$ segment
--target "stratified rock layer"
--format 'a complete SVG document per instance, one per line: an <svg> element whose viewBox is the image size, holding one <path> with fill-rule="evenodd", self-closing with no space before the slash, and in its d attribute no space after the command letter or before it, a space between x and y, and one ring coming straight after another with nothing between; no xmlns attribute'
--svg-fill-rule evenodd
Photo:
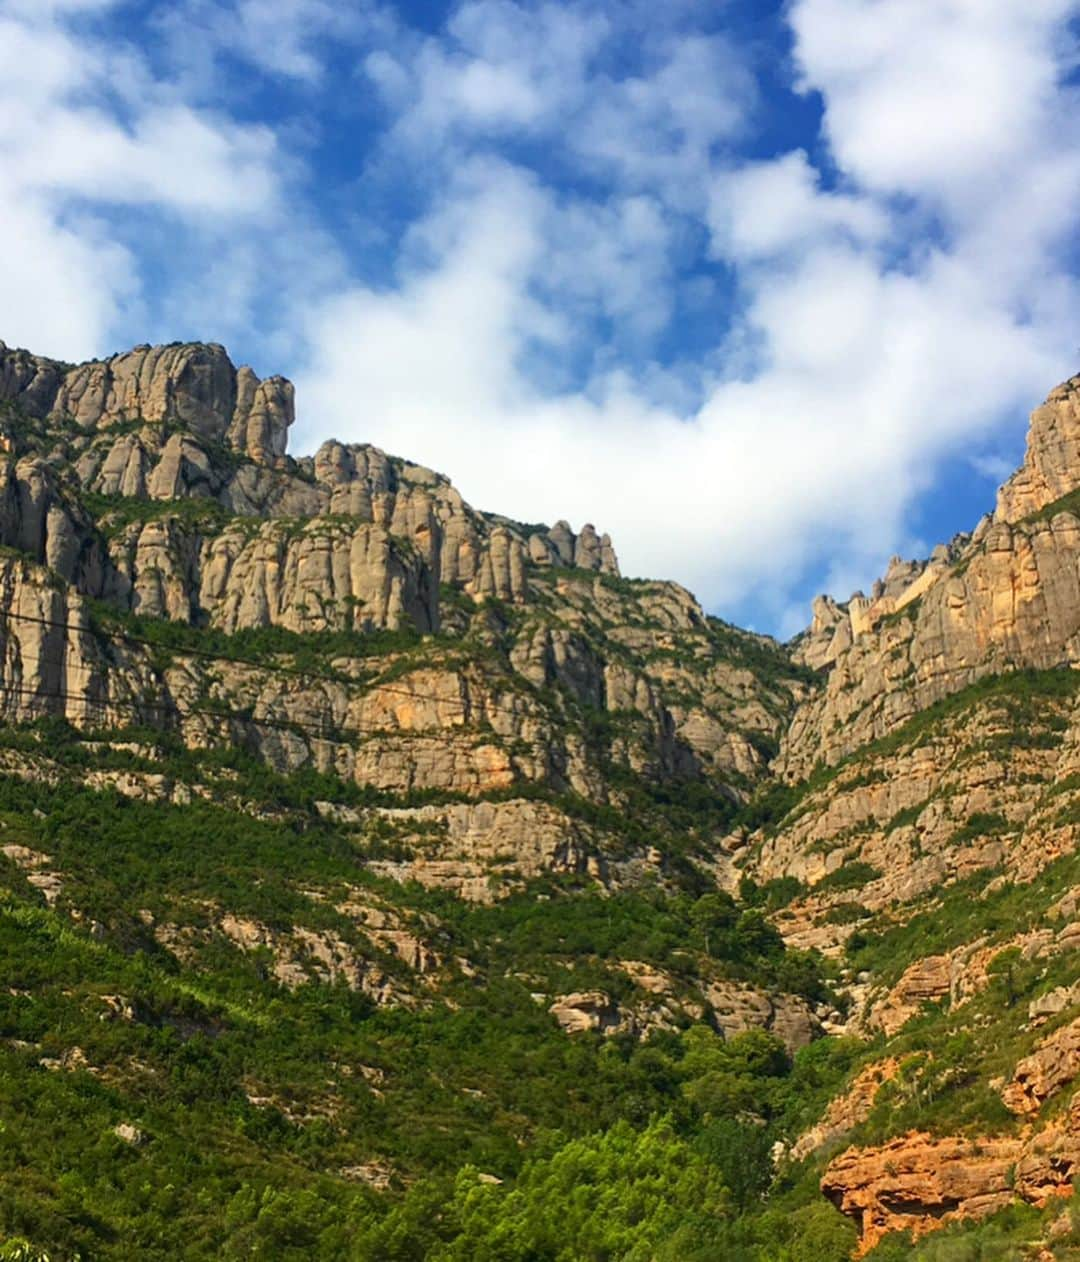
<svg viewBox="0 0 1080 1262"><path fill-rule="evenodd" d="M623 582L611 540L588 525L527 526L473 509L443 475L365 445L329 441L301 460L286 453L295 400L290 382L234 366L221 345L148 346L75 368L0 346L0 546L0 714L14 722L54 715L82 727L137 722L172 729L189 745L240 744L283 772L309 767L401 796L424 792L480 798L499 792L508 800L395 819L402 857L386 860L388 872L481 899L544 872L619 880L601 854L609 841L557 809L513 793L521 785L573 793L608 807L618 803L608 765L648 782L709 781L727 804L757 781L801 683L777 646L710 621L690 594L672 583ZM162 620L192 629L163 652L145 630ZM660 859L634 851L622 859L627 872L658 867ZM298 670L294 653L316 645L318 663ZM779 669L768 679L752 665L763 652ZM445 839L440 846L413 844L437 826Z"/></svg>
<svg viewBox="0 0 1080 1262"><path fill-rule="evenodd" d="M831 764L870 741L884 735L927 706L989 674L1022 667L1044 669L1080 660L1080 507L1068 498L1080 485L1080 380L1079 376L1058 387L1032 416L1025 465L1002 489L995 518L984 518L974 532L938 549L926 564L895 561L869 599L857 593L845 608L824 597L815 602L813 625L797 646L797 656L812 666L830 668L825 687L798 710L786 739L780 765L792 780L804 776L819 762Z"/></svg>

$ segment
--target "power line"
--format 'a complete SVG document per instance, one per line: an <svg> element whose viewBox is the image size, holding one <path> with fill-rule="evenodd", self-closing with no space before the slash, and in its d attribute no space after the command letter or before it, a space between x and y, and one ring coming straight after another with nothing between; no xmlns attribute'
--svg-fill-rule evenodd
<svg viewBox="0 0 1080 1262"><path fill-rule="evenodd" d="M341 743L342 738L352 735L363 736L378 735L385 736L399 734L413 737L445 739L453 734L444 729L432 730L369 728L341 725L330 729L317 727L302 720L275 718L271 716L258 717L238 709L177 705L175 701L163 702L92 697L60 690L46 692L16 684L0 682L0 692L14 693L44 702L53 701L73 702L86 707L130 710L142 717L146 710L159 711L178 718L205 717L224 722L232 721L257 727L267 727L295 734L299 732L330 743ZM535 752L550 754L552 748L522 741ZM463 728L460 735L480 737L479 749L484 743L483 732L466 732Z"/></svg>
<svg viewBox="0 0 1080 1262"><path fill-rule="evenodd" d="M102 636L112 639L123 639L131 643L158 650L170 647L152 639L120 628L111 629L96 625L83 626L6 610L0 619L9 618L24 621L51 628L77 632L94 637ZM185 655L248 665L262 669L272 669L265 663L254 659L232 656L194 647L186 647L173 650ZM301 676L307 678L318 678L338 683L342 682L343 676L330 673L276 665L272 668L275 673Z"/></svg>
<svg viewBox="0 0 1080 1262"><path fill-rule="evenodd" d="M72 701L79 704L130 709L138 713L140 708L156 710L182 718L195 716L229 720L293 732L302 732L328 742L339 742L343 736L405 735L422 737L437 734L432 730L336 725L331 732L300 720L260 718L235 708L182 707L175 702L123 701L91 698L59 690L48 694L0 682L0 690L20 692L42 700ZM180 655L250 667L257 670L343 686L362 686L361 682L340 674L274 664L198 648L173 648L121 628L109 629L91 624L83 626L58 620L7 610L0 614L0 623L9 619L87 636L122 641L153 650L168 648ZM408 690L374 682L368 684L368 691L400 696L413 701L426 700L463 715L500 713L517 720L540 717L488 702L468 703L428 693ZM22 654L20 645L20 659L65 670L75 669L92 670L92 665L75 664ZM552 747L514 736L514 743L525 746L542 759L551 758ZM445 739L450 733L444 728L436 731ZM483 738L483 732L473 732L477 736Z"/></svg>

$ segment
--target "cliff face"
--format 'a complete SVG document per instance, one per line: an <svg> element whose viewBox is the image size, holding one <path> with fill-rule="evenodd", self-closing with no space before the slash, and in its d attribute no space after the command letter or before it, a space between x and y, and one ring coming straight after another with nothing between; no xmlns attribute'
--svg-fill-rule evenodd
<svg viewBox="0 0 1080 1262"><path fill-rule="evenodd" d="M476 1029L513 1011L520 1028L597 1045L597 1076L625 1057L629 1097L710 1127L717 1118L769 1129L773 1176L808 1161L825 1196L817 1205L867 1252L892 1231L962 1230L1008 1206L1048 1207L1071 1191L1080 1138L1080 657L1080 377L1061 385L1033 415L1024 466L1000 491L996 512L919 563L895 560L868 596L815 601L811 627L787 647L712 619L677 583L622 579L612 542L589 525L527 525L473 509L443 475L362 444L325 443L312 458L287 453L293 387L234 366L218 345L147 347L75 368L0 346L0 791L24 805L19 821L0 810L0 866L11 890L97 941L149 953L195 993L229 959L233 992L271 986L273 1005L309 1002L309 987L417 1015L472 1004L488 983L500 988ZM217 862L139 848L122 826L126 810L160 808L155 827L214 806L228 822L228 879L206 886ZM516 1092L528 1058L468 1089L468 1110L519 1144L518 1109L546 1128L564 1120ZM241 1084L251 1108L279 1107L288 1124L331 1123L353 1073L335 1063L304 1111L258 1083ZM92 833L101 801L111 803L109 843L93 854L18 796L43 785L59 800L98 794L73 817ZM33 1061L50 1072L113 1073L80 1044ZM362 1128L394 1084L366 1065ZM285 830L272 859L246 837L254 824ZM109 1019L140 1024L133 1000L108 993ZM370 1153L356 1177L388 1187L390 1167ZM317 871L289 865L308 845L326 847ZM798 1084L782 1106L774 1102L779 1062Z"/></svg>
<svg viewBox="0 0 1080 1262"><path fill-rule="evenodd" d="M420 630L437 629L439 582L458 585L471 596L523 601L527 594L527 568L561 566L617 576L618 565L610 540L588 525L576 536L565 522L531 531L471 510L445 477L364 446L326 442L314 457L296 461L285 455L288 429L294 420L293 386L279 377L260 381L249 368L235 369L220 345L148 347L72 369L6 349L0 359L0 398L10 406L2 440L9 455L5 488L9 508L5 542L31 552L87 595L106 597L150 616L210 622L228 629L299 622L305 630L354 626L366 630L415 622ZM87 492L110 542L100 557L93 549L87 522L74 505ZM201 502L212 516L200 519L193 505L179 524L166 506L188 500ZM248 517L288 522L261 531ZM225 612L217 608L226 587L234 597ZM316 530L297 530L306 519L322 519ZM131 503L148 505L132 521ZM157 518L148 508L154 501L164 504Z"/></svg>
<svg viewBox="0 0 1080 1262"><path fill-rule="evenodd" d="M191 748L243 743L281 771L313 768L388 792L480 795L538 787L616 808L626 797L612 785L611 765L644 782L711 784L725 804L744 796L760 776L805 678L776 645L709 620L691 595L674 584L621 581L612 541L589 525L526 526L471 508L444 476L367 446L327 442L311 457L295 460L285 452L295 406L290 382L235 368L220 345L139 347L105 361L71 367L0 347L0 628L0 711L11 722L58 715L81 727L142 722L176 731ZM498 833L521 875L580 870L609 881L603 830L587 834L561 812L537 834L530 803L503 803ZM491 845L480 825L457 828L455 848L407 870L460 891L486 889Z"/></svg>
<svg viewBox="0 0 1080 1262"><path fill-rule="evenodd" d="M955 1234L1011 1205L1044 1207L1040 1257L1070 1256L1068 1219L1055 1218L1053 1203L1071 1194L1076 1164L1078 945L1076 857L1080 846L1077 751L1080 740L1080 377L1056 388L1032 415L1024 465L999 491L996 511L919 563L895 560L867 597L857 592L846 605L818 597L809 629L791 645L794 659L822 671L822 683L796 707L773 768L780 780L724 842L730 883L747 878L778 892L773 916L789 945L820 950L838 962L846 1010L825 1028L868 1046L846 1087L795 1144L794 1156L823 1153L822 1192L860 1228L860 1256L892 1232L906 1231L913 1241L945 1227Z"/></svg>
<svg viewBox="0 0 1080 1262"><path fill-rule="evenodd" d="M996 514L983 519L973 532L938 548L926 564L895 562L868 598L856 593L845 608L824 596L815 602L813 625L794 649L798 660L830 670L825 688L797 713L785 741L780 768L792 780L805 776L819 761L831 765L866 743L885 735L927 706L985 676L1019 667L1048 668L1076 661L1080 626L1080 581L1076 562L1080 541L1080 524L1071 495L1080 485L1076 448L1080 438L1080 378L1073 378L1052 392L1046 404L1033 413L1025 465L1001 490Z"/></svg>

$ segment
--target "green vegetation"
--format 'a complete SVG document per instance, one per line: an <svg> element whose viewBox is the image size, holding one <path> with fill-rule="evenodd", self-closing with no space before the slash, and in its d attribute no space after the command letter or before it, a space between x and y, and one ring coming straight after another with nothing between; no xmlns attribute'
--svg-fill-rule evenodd
<svg viewBox="0 0 1080 1262"><path fill-rule="evenodd" d="M1070 492L1023 519L1021 524L1047 522L1059 513L1068 512L1076 516L1080 515L1080 489Z"/></svg>
<svg viewBox="0 0 1080 1262"><path fill-rule="evenodd" d="M1009 831L1012 826L1006 818L998 813L976 812L971 815L966 822L950 839L950 844L954 846L964 845L984 837L994 836Z"/></svg>
<svg viewBox="0 0 1080 1262"><path fill-rule="evenodd" d="M99 633L105 636L129 637L133 642L150 646L169 655L189 653L214 656L270 668L282 665L301 672L326 673L336 659L372 659L416 650L424 638L413 628L364 632L351 630L325 631L297 633L278 626L247 628L229 634L217 628L133 614L101 601L90 602L93 620Z"/></svg>
<svg viewBox="0 0 1080 1262"><path fill-rule="evenodd" d="M794 680L810 686L821 684L823 676L820 672L794 662L782 646L771 638L753 634L713 616L708 616L707 624L719 655L737 665L751 670L766 682L787 683Z"/></svg>
<svg viewBox="0 0 1080 1262"><path fill-rule="evenodd" d="M447 894L375 878L364 861L397 843L378 820L343 829L321 818L313 804L328 799L360 810L422 803L439 795L392 796L310 771L284 777L242 750L190 751L154 730L80 735L58 722L0 733L0 746L48 756L74 777L50 784L0 778L0 837L47 855L64 888L51 908L15 862L0 859L0 966L7 988L0 998L0 1239L63 1258L180 1257L346 1259L687 1259L710 1262L848 1258L855 1231L817 1192L820 1164L773 1171L770 1149L817 1119L829 1095L882 1048L825 1040L790 1058L773 1036L755 1030L727 1042L689 1015L644 1039L563 1034L547 1011L552 996L599 989L626 1009L643 1000L627 961L664 971L676 1000L706 976L735 978L834 1003L829 975L817 957L787 950L766 916L806 893L795 879L741 883L738 900L704 888L690 868L670 867L670 880L601 896L585 880L552 878L492 905L465 904ZM989 965L990 987L959 1015L931 1006L889 1044L905 1063L853 1140L873 1144L907 1128L982 1134L1016 1125L986 1082L1031 1049L1036 1033L1020 1028L1030 995L1076 979L1077 963L1028 961L1006 944L1080 874L1080 861L1067 856L1021 887L983 873L945 889L902 925L852 902L831 908L825 920L854 925L847 962L885 985L913 960L981 937L1004 945ZM567 795L550 799L636 846L684 832L703 839L737 808L705 784L661 786L627 776L612 762L612 781L634 806L628 813ZM277 934L329 934L409 999L393 1007L317 977L291 991L276 981L273 942L244 951L214 929L224 910ZM339 907L350 895L388 905L447 963L428 987ZM73 778L89 768L161 772L209 791L183 808L86 790ZM601 760L634 728L635 716L575 711ZM941 1241L1004 1240L1036 1220L1020 1212ZM881 874L865 862L849 862L815 889L855 890ZM1057 696L1055 681L995 691L1010 707ZM993 835L1008 827L1003 816L981 812L962 826L966 837ZM889 1259L911 1243L886 1240L874 1255ZM181 960L163 946L160 928L185 945ZM256 652L248 642L228 639L239 657ZM298 642L274 631L278 652Z"/></svg>
<svg viewBox="0 0 1080 1262"><path fill-rule="evenodd" d="M902 1066L845 1142L879 1143L906 1129L979 1136L1020 1126L991 1086L1073 1009L1036 1030L1026 1019L1032 997L1080 981L1080 958L1027 956L1015 943L1080 876L1080 859L1059 858L1025 886L989 870L934 891L917 906L871 911L856 892L883 873L852 858L809 889L796 878L740 882L737 897L717 891L710 864L717 839L733 828L775 834L832 788L884 783L888 759L978 719L989 731L961 757L1060 745L1080 688L1080 671L1019 671L982 680L919 713L895 732L797 784L755 783L797 698L823 681L772 641L688 611L688 624L658 636L649 601L673 598L668 586L571 568L528 569L528 605L441 588L442 632L370 631L359 599L308 611L355 629L299 634L272 627L234 633L137 616L95 602L91 618L108 656L137 645L152 677L187 654L353 685L386 684L425 665L461 672L462 688L529 718L508 732L487 715L463 733L507 753L519 772L542 748L550 775L475 795L375 790L308 767L286 777L266 766L260 729L243 713L228 725L238 743L195 752L156 727L80 733L53 719L0 734L0 978L0 1261L252 1258L339 1262L841 1262L852 1256L856 1228L819 1195L828 1147L797 1166L774 1158L867 1063L894 1054ZM513 797L544 801L569 816L588 853L616 877L609 889L583 874L545 877L479 904L385 874L453 837L445 817L406 818L402 808ZM844 1009L838 980L866 972L884 989L913 961L976 941L990 950L984 986L957 1008L930 1003L891 1038L823 1039L791 1055L776 1035L756 1027L724 1039L719 1012L737 981ZM1014 1207L982 1224L958 1226L916 1242L902 1233L879 1244L873 1259L1020 1257L1058 1211ZM162 502L78 493L100 536L163 520L190 537L265 528L204 497ZM844 894L815 923L851 929L842 962L786 947L773 918L806 894ZM694 756L656 703L729 731L742 714L740 773ZM70 418L28 419L0 411L18 446L72 451ZM554 1001L578 992L619 1026L567 1035L553 1016ZM990 810L955 817L954 848L1010 833L1007 816ZM110 772L145 778L161 800L138 800L101 787ZM1059 824L1080 822L1071 776L1047 793ZM604 668L641 667L645 641L649 697L610 680ZM918 602L879 623L895 658ZM836 861L866 824L861 818L816 843ZM897 811L885 831L914 825L928 801ZM242 458L220 445L208 451L217 469L234 469ZM320 530L353 531L357 518L323 517ZM272 526L290 540L308 527L299 517ZM14 774L22 759L48 769L37 780ZM394 539L398 554L416 560L414 542ZM605 708L621 688L627 709Z"/></svg>
<svg viewBox="0 0 1080 1262"><path fill-rule="evenodd" d="M856 923L871 918L872 913L858 902L846 902L830 907L822 918L822 923L842 925Z"/></svg>
<svg viewBox="0 0 1080 1262"><path fill-rule="evenodd" d="M1054 703L1074 700L1080 690L1080 670L1059 668L1048 670L1023 669L986 677L930 705L891 733L860 748L857 752L830 765L820 764L805 780L792 784L767 779L734 818L733 825L753 830L761 828L771 835L793 819L812 795L820 793L842 775L850 787L876 780L873 763L900 751L920 747L954 720L960 719L982 705L999 708L1010 729L999 738L1007 745L1059 746L1064 722L1053 710ZM887 825L889 830L914 821L914 807L898 813ZM848 773L857 768L865 768L848 780Z"/></svg>
<svg viewBox="0 0 1080 1262"><path fill-rule="evenodd" d="M47 750L58 766L182 772L220 797L179 807L87 790L74 779L52 783L0 778L0 837L43 854L63 884L58 903L49 907L16 861L0 858L0 1086L0 1241L48 1252L51 1258L479 1258L776 1257L776 1241L832 1236L838 1262L850 1242L850 1227L818 1201L812 1182L788 1189L798 1214L772 1216L761 1197L772 1180L770 1146L816 1112L852 1063L846 1047L811 1047L792 1060L773 1036L756 1031L726 1042L701 1022L635 1039L563 1034L547 1011L548 996L596 987L629 1004L636 994L625 959L668 970L676 995L705 968L819 998L829 993L817 960L787 950L760 912L723 895L647 887L606 896L555 881L488 907L374 878L364 864L364 837L321 821L311 804L324 796L368 806L394 800L314 773L282 778L241 753L193 753L159 741L150 762L132 731L129 749L92 748L62 723L48 722L3 736L13 750ZM316 980L288 991L275 980L272 944L244 950L212 929L226 910L275 934L330 934L416 1000L382 1008L364 994ZM347 894L392 904L447 962L436 989L418 991L415 976L336 907ZM368 1187L366 1170L387 1171L388 1191ZM226 805L234 798L260 804L255 813ZM186 943L179 960L162 941Z"/></svg>
<svg viewBox="0 0 1080 1262"><path fill-rule="evenodd" d="M928 804L924 801L900 810L890 819L885 828L886 835L902 827L906 827L915 823Z"/></svg>
<svg viewBox="0 0 1080 1262"><path fill-rule="evenodd" d="M760 885L747 876L742 876L739 886L739 897L747 905L753 907L761 907L770 912L782 909L806 892L806 887L803 882L791 876L772 879Z"/></svg>
<svg viewBox="0 0 1080 1262"><path fill-rule="evenodd" d="M1012 1205L981 1223L958 1223L913 1242L909 1232L892 1233L865 1256L868 1262L1001 1262L1035 1256L1032 1251L1035 1243L1045 1238L1051 1222L1061 1214L1061 1206L1052 1198L1044 1211L1022 1204ZM1080 1235L1074 1229L1054 1241L1060 1249L1080 1244ZM1073 1257L1072 1251L1059 1256Z"/></svg>
<svg viewBox="0 0 1080 1262"><path fill-rule="evenodd" d="M880 926L876 921L859 929L847 943L847 956L853 968L872 970L884 983L895 979L911 961L930 955L939 954L986 936L990 942L1042 923L1046 908L1072 884L1080 884L1080 857L1069 854L1049 864L1028 884L996 879L1002 874L988 868L942 888L925 907L899 924L892 924L888 913L882 914Z"/></svg>
<svg viewBox="0 0 1080 1262"><path fill-rule="evenodd" d="M83 491L79 497L83 505L109 538L120 533L130 524L166 519L175 521L185 529L201 533L218 534L232 517L227 510L215 500L208 497L196 497L162 500L99 494Z"/></svg>
<svg viewBox="0 0 1080 1262"><path fill-rule="evenodd" d="M882 872L871 865L862 861L850 861L818 881L814 887L814 892L821 893L832 891L847 891L857 889L882 876Z"/></svg>

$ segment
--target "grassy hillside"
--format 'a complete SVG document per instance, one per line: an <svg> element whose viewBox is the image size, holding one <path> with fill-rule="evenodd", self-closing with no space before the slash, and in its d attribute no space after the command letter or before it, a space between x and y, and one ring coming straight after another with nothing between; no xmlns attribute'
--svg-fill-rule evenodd
<svg viewBox="0 0 1080 1262"><path fill-rule="evenodd" d="M7 734L8 755L23 772L0 779L2 862L0 1071L0 1231L56 1258L377 1258L730 1256L728 1238L798 1238L802 1218L760 1211L773 1140L791 1135L844 1072L852 1049L819 1043L791 1058L776 1037L754 1030L726 1042L702 1022L684 1019L645 1038L564 1033L547 1010L550 996L599 988L628 1000L636 987L619 963L637 960L689 983L703 974L738 977L819 996L829 987L820 963L787 951L757 911L671 883L610 895L553 882L485 907L370 877L357 838L318 818L309 801L332 786L276 777L259 767L194 769L190 755L140 757L159 774L185 772L210 798L180 805L137 799L79 783L86 770L142 765L119 738L108 748L53 727ZM399 987L396 1002L381 1005L339 980L283 985L274 978L272 945L246 950L213 929L225 909L280 934L330 931ZM446 965L423 979L333 906L345 890L388 907L425 937ZM837 1241L832 1257L844 1257L851 1233L843 1219L803 1190L805 1230Z"/></svg>

